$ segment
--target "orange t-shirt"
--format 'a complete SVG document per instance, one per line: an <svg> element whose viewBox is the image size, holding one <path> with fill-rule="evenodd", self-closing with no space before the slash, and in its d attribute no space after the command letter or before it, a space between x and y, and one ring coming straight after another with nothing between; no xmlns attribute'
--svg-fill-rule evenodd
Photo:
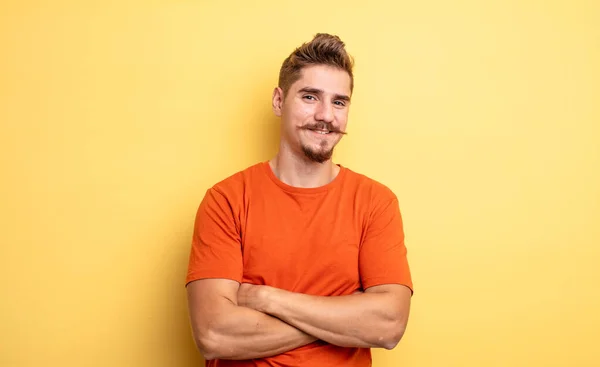
<svg viewBox="0 0 600 367"><path fill-rule="evenodd" d="M224 278L242 282L270 286L294 292L322 296L350 295L357 290L383 284L401 284L413 288L404 241L403 226L397 198L391 190L382 184L342 166L336 178L328 184L317 188L300 188L287 185L275 176L268 162L261 162L233 175L218 183L208 190L199 208L193 238L186 283L203 278ZM371 366L371 349L339 347L322 341L318 341L273 357L245 361L217 360L207 361L207 366Z"/></svg>

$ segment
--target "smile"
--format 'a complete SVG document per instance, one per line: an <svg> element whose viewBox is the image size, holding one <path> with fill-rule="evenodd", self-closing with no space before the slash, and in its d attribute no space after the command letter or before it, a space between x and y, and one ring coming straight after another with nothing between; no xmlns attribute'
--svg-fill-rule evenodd
<svg viewBox="0 0 600 367"><path fill-rule="evenodd" d="M326 135L332 133L333 131L322 129L308 129L311 131L318 134L322 135Z"/></svg>

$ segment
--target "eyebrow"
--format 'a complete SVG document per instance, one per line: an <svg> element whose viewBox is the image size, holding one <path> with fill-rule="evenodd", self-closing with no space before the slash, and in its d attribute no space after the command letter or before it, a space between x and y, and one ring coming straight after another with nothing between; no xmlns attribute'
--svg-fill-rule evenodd
<svg viewBox="0 0 600 367"><path fill-rule="evenodd" d="M317 88L309 87L304 87L298 91L299 93L303 92L321 95L324 94L323 90ZM349 102L350 101L350 97L346 95L336 94L335 96L334 94L334 99L339 100L347 101Z"/></svg>

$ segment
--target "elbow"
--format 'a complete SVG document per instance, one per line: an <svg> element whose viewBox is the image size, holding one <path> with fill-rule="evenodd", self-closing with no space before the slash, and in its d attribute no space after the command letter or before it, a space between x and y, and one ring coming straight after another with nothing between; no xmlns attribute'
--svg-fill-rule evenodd
<svg viewBox="0 0 600 367"><path fill-rule="evenodd" d="M222 357L219 348L220 343L216 334L210 330L205 331L197 333L199 334L195 337L195 341L197 348L203 357L206 361L217 359Z"/></svg>
<svg viewBox="0 0 600 367"><path fill-rule="evenodd" d="M394 349L398 344L402 338L406 329L406 323L397 321L390 324L384 334L384 336L380 337L379 340L378 347L390 350Z"/></svg>
<svg viewBox="0 0 600 367"><path fill-rule="evenodd" d="M398 331L386 338L383 338L381 345L381 347L385 349L390 350L394 349L400 341L403 335L403 331Z"/></svg>

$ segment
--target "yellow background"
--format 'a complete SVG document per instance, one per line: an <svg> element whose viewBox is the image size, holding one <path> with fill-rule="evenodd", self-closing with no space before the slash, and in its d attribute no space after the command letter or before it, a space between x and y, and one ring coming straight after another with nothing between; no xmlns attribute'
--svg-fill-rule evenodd
<svg viewBox="0 0 600 367"><path fill-rule="evenodd" d="M395 351L374 350L375 366L600 366L600 304L600 3L596 1L376 1L308 2L275 1L3 2L0 6L0 160L1 164L0 279L0 366L198 366L202 363L190 336L183 285L194 214L205 190L219 179L275 154L279 126L269 107L280 64L292 49L321 31L340 35L356 59L356 85L348 133L337 150L334 160L389 185L400 198L416 290L407 334Z"/></svg>

